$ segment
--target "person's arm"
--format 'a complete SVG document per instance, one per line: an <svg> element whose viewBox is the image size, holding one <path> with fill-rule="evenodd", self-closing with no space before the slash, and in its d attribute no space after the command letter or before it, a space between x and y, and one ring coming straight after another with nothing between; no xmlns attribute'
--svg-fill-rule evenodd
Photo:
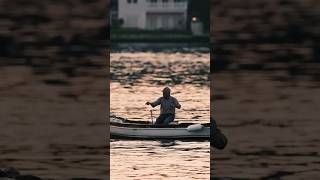
<svg viewBox="0 0 320 180"><path fill-rule="evenodd" d="M181 106L177 99L175 97L174 99L175 107L179 109L181 108Z"/></svg>
<svg viewBox="0 0 320 180"><path fill-rule="evenodd" d="M161 104L161 97L156 100L157 101L151 102L146 102L146 105L152 105L150 106L155 107Z"/></svg>

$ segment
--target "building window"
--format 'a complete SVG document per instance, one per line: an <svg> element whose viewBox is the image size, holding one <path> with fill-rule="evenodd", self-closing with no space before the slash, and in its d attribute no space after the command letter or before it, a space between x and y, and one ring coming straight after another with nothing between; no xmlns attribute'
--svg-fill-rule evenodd
<svg viewBox="0 0 320 180"><path fill-rule="evenodd" d="M156 0L146 0L147 2L147 6L150 8L155 8L159 6L158 1Z"/></svg>
<svg viewBox="0 0 320 180"><path fill-rule="evenodd" d="M169 1L167 0L162 0L162 6L165 8L169 7Z"/></svg>
<svg viewBox="0 0 320 180"><path fill-rule="evenodd" d="M182 8L186 6L186 1L184 0L174 0L174 6L180 8Z"/></svg>
<svg viewBox="0 0 320 180"><path fill-rule="evenodd" d="M127 0L127 2L128 4L135 3L135 4L139 1L137 0Z"/></svg>
<svg viewBox="0 0 320 180"><path fill-rule="evenodd" d="M157 7L157 0L150 0L146 1L149 2L148 5L150 7Z"/></svg>

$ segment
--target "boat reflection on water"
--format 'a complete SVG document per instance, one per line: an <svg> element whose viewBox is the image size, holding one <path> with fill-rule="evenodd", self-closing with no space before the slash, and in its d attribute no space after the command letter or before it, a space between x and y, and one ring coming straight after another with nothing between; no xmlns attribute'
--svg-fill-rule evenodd
<svg viewBox="0 0 320 180"><path fill-rule="evenodd" d="M160 140L160 146L163 147L168 147L176 145L176 141L174 140L166 139L162 139L164 140Z"/></svg>

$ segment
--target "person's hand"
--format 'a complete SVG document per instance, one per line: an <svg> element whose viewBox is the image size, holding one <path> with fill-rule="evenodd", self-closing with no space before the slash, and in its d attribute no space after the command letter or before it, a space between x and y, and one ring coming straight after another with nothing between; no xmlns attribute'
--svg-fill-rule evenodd
<svg viewBox="0 0 320 180"><path fill-rule="evenodd" d="M146 102L146 105L150 105L150 102Z"/></svg>

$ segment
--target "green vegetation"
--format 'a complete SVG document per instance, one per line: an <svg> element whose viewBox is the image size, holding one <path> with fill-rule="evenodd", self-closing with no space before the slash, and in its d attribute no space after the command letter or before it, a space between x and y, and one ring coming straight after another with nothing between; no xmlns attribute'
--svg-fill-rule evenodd
<svg viewBox="0 0 320 180"><path fill-rule="evenodd" d="M178 30L148 30L133 28L111 28L110 31L111 34L144 34L156 35L163 34L178 34L191 35L191 32L184 31Z"/></svg>

